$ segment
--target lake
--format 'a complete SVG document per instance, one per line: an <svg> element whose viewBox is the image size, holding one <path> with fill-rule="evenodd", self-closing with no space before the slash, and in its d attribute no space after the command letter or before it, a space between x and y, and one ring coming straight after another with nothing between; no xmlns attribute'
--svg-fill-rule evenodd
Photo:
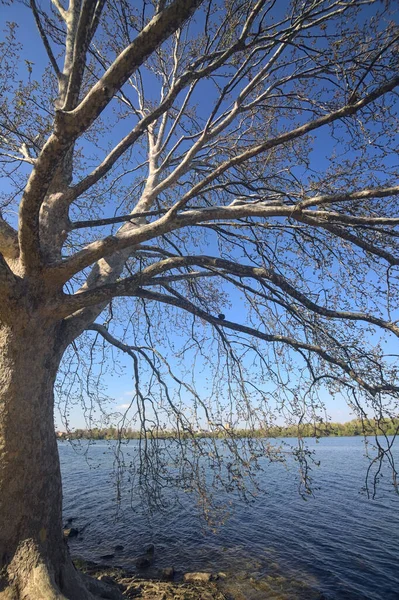
<svg viewBox="0 0 399 600"><path fill-rule="evenodd" d="M308 441L321 465L313 471L317 488L306 503L297 492L298 482L293 468L287 469L278 464L271 464L262 475L267 493L259 496L252 504L244 504L234 498L226 522L214 531L206 527L190 495L181 495L178 503L170 492L168 510L148 513L127 479L122 489L120 507L117 511L115 479L113 472L115 442L97 441L90 446L87 460L85 443L75 448L76 443L60 442L59 447L64 489L64 520L73 518L72 525L81 531L78 537L69 539L71 555L106 564L103 555L114 554L108 563L131 569L147 544L155 543L155 563L147 573L154 576L159 568L174 566L178 575L188 571L224 572L227 576L226 590L237 600L262 600L268 598L302 599L319 598L342 600L397 600L399 595L399 497L390 485L388 476L382 477L375 500L371 500L362 492L367 466L363 438L322 438L317 444L315 440ZM399 459L398 443L394 443L396 455ZM115 545L123 545L123 550L115 551ZM129 445L137 448L137 441L131 441Z"/></svg>

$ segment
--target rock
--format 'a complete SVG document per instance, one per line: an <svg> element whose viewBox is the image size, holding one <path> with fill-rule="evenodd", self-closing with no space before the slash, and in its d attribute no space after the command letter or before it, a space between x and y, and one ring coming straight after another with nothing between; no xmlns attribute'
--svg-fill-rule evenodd
<svg viewBox="0 0 399 600"><path fill-rule="evenodd" d="M202 572L190 572L192 573L188 573L184 574L183 578L184 582L190 583L194 583L198 582L202 583L206 583L210 582L213 578L213 577L212 573Z"/></svg>
<svg viewBox="0 0 399 600"><path fill-rule="evenodd" d="M168 567L161 570L161 579L165 581L169 581L173 580L175 572L174 569L174 567Z"/></svg>
<svg viewBox="0 0 399 600"><path fill-rule="evenodd" d="M153 563L154 559L155 548L154 544L149 544L144 548L145 554L139 557L136 562L136 568L141 569L145 569L149 567Z"/></svg>
<svg viewBox="0 0 399 600"><path fill-rule="evenodd" d="M223 572L218 572L217 577L220 579L225 579L227 578L227 574Z"/></svg>
<svg viewBox="0 0 399 600"><path fill-rule="evenodd" d="M111 553L112 554L107 554L100 556L101 561L102 560L107 560L105 561L111 560L113 559L115 555Z"/></svg>
<svg viewBox="0 0 399 600"><path fill-rule="evenodd" d="M151 566L152 562L148 557L144 556L142 556L137 559L135 564L137 569L145 569Z"/></svg>
<svg viewBox="0 0 399 600"><path fill-rule="evenodd" d="M101 574L97 579L109 585L113 585L114 586L118 585L114 578L113 578L106 574Z"/></svg>
<svg viewBox="0 0 399 600"><path fill-rule="evenodd" d="M120 551L124 550L124 546L119 544L115 546L115 551Z"/></svg>
<svg viewBox="0 0 399 600"><path fill-rule="evenodd" d="M249 573L246 571L239 571L235 572L235 579L237 579L239 581L243 581L248 579L249 577Z"/></svg>
<svg viewBox="0 0 399 600"><path fill-rule="evenodd" d="M70 538L75 537L79 534L79 530L76 528L65 528L64 531L64 537Z"/></svg>
<svg viewBox="0 0 399 600"><path fill-rule="evenodd" d="M155 547L153 543L149 544L145 547L145 551L146 555L154 555L155 551Z"/></svg>

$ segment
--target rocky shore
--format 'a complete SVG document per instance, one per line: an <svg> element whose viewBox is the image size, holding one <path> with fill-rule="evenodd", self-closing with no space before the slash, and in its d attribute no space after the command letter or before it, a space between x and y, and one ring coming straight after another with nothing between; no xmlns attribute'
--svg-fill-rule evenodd
<svg viewBox="0 0 399 600"><path fill-rule="evenodd" d="M233 577L227 576L223 573L196 572L187 573L177 580L165 581L166 577L173 579L174 573L173 568L163 569L158 573L158 577L147 578L137 573L131 573L121 568L112 567L76 560L76 567L91 577L108 584L110 590L114 589L125 598L147 600L296 600L326 600L325 595L304 581L288 579L280 575L270 575L261 580L257 580L243 573Z"/></svg>
<svg viewBox="0 0 399 600"><path fill-rule="evenodd" d="M122 569L110 567L109 568L93 563L76 560L75 565L83 572L119 590L123 597L131 599L160 600L227 600L226 596L219 590L217 585L218 575L209 573L186 573L182 581L177 582L162 580L162 578L173 578L173 570L164 569L159 575L159 579L145 579L135 574L129 573Z"/></svg>
<svg viewBox="0 0 399 600"><path fill-rule="evenodd" d="M298 578L287 573L282 573L277 563L271 561L266 572L260 573L256 559L252 557L247 563L243 557L237 568L227 572L175 572L173 566L156 569L156 553L154 544L150 543L143 547L141 554L136 557L134 570L130 571L116 565L118 552L125 548L121 545L116 545L113 552L99 556L101 563L86 561L76 557L74 561L76 568L94 579L100 580L108 586L110 596L148 600L321 600L325 600L324 596L317 588L317 582L303 578ZM71 527L64 530L65 538L76 538L82 531Z"/></svg>

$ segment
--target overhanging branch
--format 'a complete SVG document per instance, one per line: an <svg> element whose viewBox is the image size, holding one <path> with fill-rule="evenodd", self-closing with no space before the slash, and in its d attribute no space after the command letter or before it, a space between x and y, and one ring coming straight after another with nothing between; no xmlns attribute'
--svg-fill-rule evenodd
<svg viewBox="0 0 399 600"><path fill-rule="evenodd" d="M185 206L189 200L197 196L206 186L228 170L244 163L250 159L264 152L301 137L326 125L355 114L362 109L389 92L394 90L399 84L399 76L396 76L360 100L352 104L348 104L328 114L308 122L301 126L266 141L243 152L224 162L197 184L174 205L171 209L171 214L175 214ZM159 193L156 188L153 193Z"/></svg>
<svg viewBox="0 0 399 600"><path fill-rule="evenodd" d="M180 212L175 215L173 210L169 210L156 221L143 225L126 235L120 236L109 236L90 244L71 257L50 267L51 274L65 282L74 274L105 256L155 238L166 233L190 226L208 222L226 219L264 218L283 217L326 229L334 232L334 225L329 221L349 226L373 224L398 225L398 218L382 217L378 218L343 215L336 212L308 210L301 210L300 204L288 205L269 203L266 198L264 202L235 204L205 208L194 208L190 210L185 210L183 205ZM340 236L346 235L348 240L367 251L386 260L391 264L399 264L399 259L369 242L364 242L357 236L345 231L339 228ZM399 193L399 186L392 188L376 188L376 197L390 196ZM372 189L345 194L340 197L348 199L352 196L357 197L364 193L367 198L372 197ZM123 217L123 221L130 221L134 216L164 212L160 210ZM105 220L100 220L102 224L110 224ZM89 223L83 222L85 226Z"/></svg>
<svg viewBox="0 0 399 600"><path fill-rule="evenodd" d="M294 350L305 350L317 355L328 363L338 367L365 390L374 395L382 391L398 393L399 387L385 383L381 385L370 385L360 376L353 371L346 362L332 355L320 346L303 342L287 336L269 334L250 327L226 320L222 320L207 313L187 300L155 292L142 289L138 289L134 296L159 302L180 308L206 321L212 325L234 331L240 332L268 342L285 344Z"/></svg>
<svg viewBox="0 0 399 600"><path fill-rule="evenodd" d="M280 275L273 269L240 264L229 260L208 256L174 256L152 264L130 278L126 278L111 284L100 286L91 290L83 291L72 296L65 297L61 310L66 312L61 316L66 316L89 306L105 302L116 296L135 296L139 287L159 285L166 279L158 276L174 269L183 268L194 266L207 268L213 276L227 274L242 278L250 278L259 281L265 280L271 283L294 300L300 303L303 307L316 314L331 319L366 322L391 332L399 338L399 327L394 323L366 313L336 310L321 306L314 302L305 294L292 285L286 278ZM202 273L188 273L184 274L172 275L167 278L168 281L203 277Z"/></svg>

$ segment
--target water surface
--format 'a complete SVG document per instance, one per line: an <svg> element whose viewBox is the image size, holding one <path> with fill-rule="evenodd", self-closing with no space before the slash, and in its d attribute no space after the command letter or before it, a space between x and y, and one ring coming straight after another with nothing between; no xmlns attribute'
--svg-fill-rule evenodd
<svg viewBox="0 0 399 600"><path fill-rule="evenodd" d="M363 490L367 465L362 438L323 438L319 442L309 441L321 463L315 474L317 489L314 496L305 501L298 494L296 472L275 464L269 466L263 476L268 492L249 505L233 500L229 517L216 532L207 529L200 517L192 497L184 496L178 504L170 493L168 510L149 515L127 481L121 497L121 510L116 512L113 442L97 442L90 446L88 462L82 451L65 442L59 443L64 486L64 520L71 518L81 534L70 542L71 554L102 563L101 555L116 554L110 562L133 570L136 559L148 543L154 543L156 548L154 567L150 573L155 574L157 569L173 565L179 573L197 570L221 571L227 574L231 592L237 600L260 600L268 598L325 598L333 600L398 600L399 593L399 496L394 493L387 478L382 478L375 500L368 499ZM123 545L123 550L115 551L115 545Z"/></svg>

